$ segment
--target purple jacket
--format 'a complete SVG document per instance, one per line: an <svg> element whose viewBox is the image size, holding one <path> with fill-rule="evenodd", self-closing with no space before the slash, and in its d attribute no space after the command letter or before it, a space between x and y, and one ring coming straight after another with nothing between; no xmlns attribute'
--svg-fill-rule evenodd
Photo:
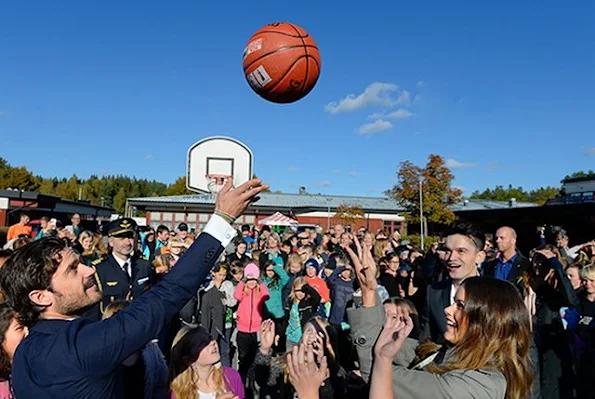
<svg viewBox="0 0 595 399"><path fill-rule="evenodd" d="M245 399L245 394L244 385L240 376L237 371L229 367L224 367L224 378L227 384L227 389L235 395L240 399ZM171 399L176 399L174 394L172 391L171 395Z"/></svg>

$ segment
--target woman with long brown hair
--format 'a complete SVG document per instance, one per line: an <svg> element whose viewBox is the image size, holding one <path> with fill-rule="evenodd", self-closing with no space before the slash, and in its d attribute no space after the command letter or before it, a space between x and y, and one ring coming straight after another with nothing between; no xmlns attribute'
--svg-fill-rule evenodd
<svg viewBox="0 0 595 399"><path fill-rule="evenodd" d="M393 391L399 399L410 398L447 398L524 399L529 398L532 384L528 355L531 333L528 313L516 288L508 282L490 278L472 277L463 281L456 293L454 304L446 308L447 328L444 337L449 344L444 352L439 351L431 358L413 367L393 366L393 360L406 345L407 338L413 327L412 320L406 312L387 318L374 350L375 358L372 375L370 397L393 398ZM441 362L436 361L441 352L444 356ZM402 356L399 363L408 361Z"/></svg>

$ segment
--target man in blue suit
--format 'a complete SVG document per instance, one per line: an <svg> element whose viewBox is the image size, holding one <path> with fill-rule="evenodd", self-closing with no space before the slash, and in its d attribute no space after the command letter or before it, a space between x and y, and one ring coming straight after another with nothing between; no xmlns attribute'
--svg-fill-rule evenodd
<svg viewBox="0 0 595 399"><path fill-rule="evenodd" d="M120 363L156 336L167 321L172 318L195 293L223 250L237 234L231 225L256 198L257 194L267 188L256 178L232 190L231 178L218 195L215 212L203 232L162 281L113 317L103 321L95 322L77 316L82 310L99 302L102 297L94 278L94 269L80 262L80 256L61 240L53 238L39 240L15 252L0 271L0 286L4 291L8 303L17 311L22 322L29 327L29 334L21 343L13 357L12 382L16 398L123 398L123 390L116 371Z"/></svg>

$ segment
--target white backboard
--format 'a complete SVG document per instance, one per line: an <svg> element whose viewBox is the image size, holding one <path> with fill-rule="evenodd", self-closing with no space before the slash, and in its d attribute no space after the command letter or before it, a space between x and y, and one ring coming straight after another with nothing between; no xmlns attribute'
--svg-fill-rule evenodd
<svg viewBox="0 0 595 399"><path fill-rule="evenodd" d="M188 189L194 191L201 193L209 193L209 181L205 176L209 174L228 175L233 176L233 186L237 187L252 178L253 159L253 155L250 149L243 143L233 138L221 136L215 136L206 138L195 143L188 149L187 160L187 175L186 184Z"/></svg>

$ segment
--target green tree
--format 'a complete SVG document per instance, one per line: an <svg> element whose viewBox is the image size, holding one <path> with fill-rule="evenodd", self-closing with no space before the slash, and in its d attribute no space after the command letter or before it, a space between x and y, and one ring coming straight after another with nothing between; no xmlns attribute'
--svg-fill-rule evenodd
<svg viewBox="0 0 595 399"><path fill-rule="evenodd" d="M587 170L589 171L581 171L575 172L569 175L566 175L562 181L563 184L566 180L578 178L595 178L595 171L591 170Z"/></svg>
<svg viewBox="0 0 595 399"><path fill-rule="evenodd" d="M4 189L9 188L18 189L24 191L35 191L39 187L40 179L32 174L26 167L11 167L2 170L0 178L0 187Z"/></svg>
<svg viewBox="0 0 595 399"><path fill-rule="evenodd" d="M439 155L431 154L428 158L427 164L423 168L408 161L402 162L397 173L398 184L385 193L395 199L407 212L406 217L409 222L420 223L419 212L420 207L419 194L419 181L422 181L424 219L432 223L441 224L449 224L455 220L455 215L450 207L461 199L462 191L451 186L455 177L445 165L444 159Z"/></svg>
<svg viewBox="0 0 595 399"><path fill-rule="evenodd" d="M529 191L524 190L522 187L514 187L510 184L507 189L502 186L498 185L491 189L488 188L481 192L479 191L474 191L469 198L474 199L500 201L507 201L513 198L522 202L531 202L539 204L544 204L548 200L560 196L560 189L555 187L543 187Z"/></svg>
<svg viewBox="0 0 595 399"><path fill-rule="evenodd" d="M186 185L186 176L181 176L165 190L165 195L169 196L180 195L187 195L196 194L196 193L188 189Z"/></svg>
<svg viewBox="0 0 595 399"><path fill-rule="evenodd" d="M533 190L529 193L529 197L530 201L541 205L546 203L548 200L562 196L561 195L560 188L555 187L551 187L543 187Z"/></svg>
<svg viewBox="0 0 595 399"><path fill-rule="evenodd" d="M116 212L120 214L124 214L126 203L126 201L128 197L126 191L124 187L120 187L116 195L114 196L112 206L115 210Z"/></svg>

